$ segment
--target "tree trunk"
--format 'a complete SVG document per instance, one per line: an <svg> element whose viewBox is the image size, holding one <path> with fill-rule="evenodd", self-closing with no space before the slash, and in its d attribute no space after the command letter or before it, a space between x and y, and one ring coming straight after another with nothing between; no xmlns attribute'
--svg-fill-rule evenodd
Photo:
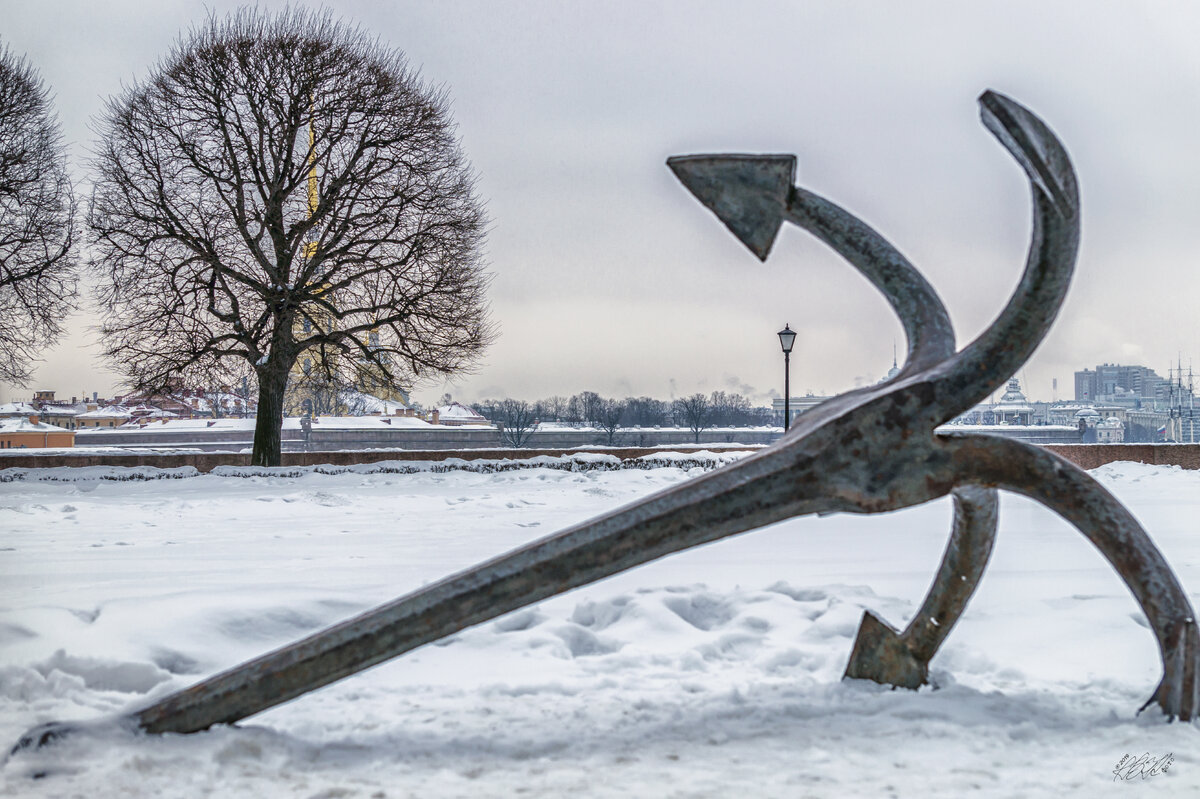
<svg viewBox="0 0 1200 799"><path fill-rule="evenodd" d="M279 364L269 363L258 372L259 384L259 396L251 463L255 466L279 466L281 462L281 431L283 419L283 406L289 370Z"/></svg>

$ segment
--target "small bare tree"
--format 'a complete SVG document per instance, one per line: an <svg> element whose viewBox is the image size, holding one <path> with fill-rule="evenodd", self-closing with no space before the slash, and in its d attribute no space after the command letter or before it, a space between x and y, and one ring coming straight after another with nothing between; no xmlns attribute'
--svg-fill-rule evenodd
<svg viewBox="0 0 1200 799"><path fill-rule="evenodd" d="M605 443L610 446L614 445L618 436L617 432L620 428L622 420L626 410L626 402L613 399L601 399L596 408L597 421L598 428L605 433Z"/></svg>
<svg viewBox="0 0 1200 799"><path fill-rule="evenodd" d="M481 248L486 219L453 130L446 95L425 85L407 65L404 56L328 15L289 9L273 14L252 9L210 21L183 37L147 79L133 84L107 105L93 166L95 191L88 219L94 239L106 354L135 387L155 387L189 371L216 368L238 358L254 366L259 392L252 464L279 464L285 388L301 353L329 382L356 385L366 376L382 385L401 386L428 375L456 373L468 367L494 337L488 318Z"/></svg>
<svg viewBox="0 0 1200 799"><path fill-rule="evenodd" d="M728 394L720 390L712 392L709 400L713 426L744 426L750 424L751 414L750 401L739 393Z"/></svg>
<svg viewBox="0 0 1200 799"><path fill-rule="evenodd" d="M75 306L77 275L75 215L76 205L68 175L59 125L51 109L49 94L34 68L5 48L0 51L0 381L26 386L39 350L54 343L62 333L62 323Z"/></svg>
<svg viewBox="0 0 1200 799"><path fill-rule="evenodd" d="M668 413L668 407L666 402L648 397L625 399L626 411L626 422L631 425L650 427L665 424Z"/></svg>
<svg viewBox="0 0 1200 799"><path fill-rule="evenodd" d="M567 411L567 399L559 395L554 395L535 403L535 412L540 420L545 421L562 421Z"/></svg>
<svg viewBox="0 0 1200 799"><path fill-rule="evenodd" d="M708 399L701 393L697 393L688 397L675 400L674 407L677 422L681 422L691 430L694 436L694 442L698 444L700 433L711 425L711 407Z"/></svg>
<svg viewBox="0 0 1200 799"><path fill-rule="evenodd" d="M506 399L498 403L491 404L492 413L491 420L501 426L501 435L504 442L515 448L521 448L527 443L534 430L535 414L533 406L522 400Z"/></svg>

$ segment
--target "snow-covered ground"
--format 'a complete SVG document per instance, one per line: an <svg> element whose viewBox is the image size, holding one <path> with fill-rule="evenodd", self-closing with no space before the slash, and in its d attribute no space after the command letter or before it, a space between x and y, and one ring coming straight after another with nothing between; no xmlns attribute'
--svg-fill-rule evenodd
<svg viewBox="0 0 1200 799"><path fill-rule="evenodd" d="M901 691L840 679L864 607L899 625L916 609L940 558L951 516L946 501L882 517L801 518L671 557L477 627L243 722L192 736L77 736L9 760L0 772L0 796L186 797L773 796L1128 796L1139 790L1170 797L1200 794L1200 729L1135 712L1159 677L1156 647L1131 597L1102 558L1065 523L1025 499L1005 497L995 558L968 612L932 665L939 690ZM543 468L499 473L319 474L285 477L205 476L147 481L11 482L0 484L0 746L40 721L92 718L127 709L522 543L689 478L680 468L578 473ZM1197 601L1200 578L1200 472L1116 463L1094 473L1138 514ZM1124 755L1174 755L1167 773L1115 784L1112 770Z"/></svg>

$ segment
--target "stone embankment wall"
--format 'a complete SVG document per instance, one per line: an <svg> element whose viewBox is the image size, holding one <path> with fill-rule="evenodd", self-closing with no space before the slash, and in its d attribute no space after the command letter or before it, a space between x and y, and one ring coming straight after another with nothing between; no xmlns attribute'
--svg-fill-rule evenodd
<svg viewBox="0 0 1200 799"><path fill-rule="evenodd" d="M87 454L81 453L42 455L15 455L0 457L0 468L35 468L103 466L175 468L190 466L205 474L218 466L250 466L250 453L221 453L199 452L153 454ZM386 461L439 461L454 458L469 460L527 459L542 456L559 457L580 454L585 451L577 449L466 449L462 450L342 451L324 452L283 452L281 458L282 466L350 465ZM624 459L629 459L664 453L660 448L605 448L594 451ZM745 445L716 445L705 448L714 452L747 450Z"/></svg>
<svg viewBox="0 0 1200 799"><path fill-rule="evenodd" d="M1092 469L1111 462L1128 461L1159 465L1181 466L1186 469L1200 469L1200 444L1068 444L1064 445L1050 445L1045 448L1085 469Z"/></svg>
<svg viewBox="0 0 1200 799"><path fill-rule="evenodd" d="M153 466L163 468L191 466L204 473L220 465L249 466L250 454L196 452L161 454L88 454L82 450L76 453L48 455L24 454L6 454L0 458L0 468L45 468L61 466ZM394 450L315 452L283 452L282 459L283 466L345 465L393 460L402 461L437 461L449 458L474 459L518 459L546 456L558 457L589 451L569 448L519 449L478 448L453 450ZM1088 470L1114 461L1131 461L1151 464L1181 466L1188 469L1200 469L1200 444L1074 444L1070 445L1048 445L1047 449ZM661 453L663 449L622 447L590 450L626 459ZM707 444L706 449L719 452L746 449L745 444Z"/></svg>
<svg viewBox="0 0 1200 799"><path fill-rule="evenodd" d="M471 429L446 426L415 430L389 429L381 423L378 429L348 428L323 428L314 424L307 450L327 450L386 448L422 450L505 448L500 432L494 429ZM145 430L118 430L76 434L75 446L160 447L185 446L203 450L225 450L251 448L253 431L160 431L151 426ZM603 445L608 437L602 432L582 429L534 431L523 449L548 449ZM696 439L690 431L674 429L636 428L620 431L613 444L622 447L653 447L665 445L692 445ZM700 432L699 443L704 445L725 444L771 444L781 436L778 430L754 430L717 428ZM286 428L282 433L282 447L284 451L300 452L306 449L302 432Z"/></svg>

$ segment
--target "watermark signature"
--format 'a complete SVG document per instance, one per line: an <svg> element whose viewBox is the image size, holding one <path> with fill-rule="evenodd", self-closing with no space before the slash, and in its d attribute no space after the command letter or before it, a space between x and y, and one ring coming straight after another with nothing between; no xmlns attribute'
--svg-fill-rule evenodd
<svg viewBox="0 0 1200 799"><path fill-rule="evenodd" d="M1143 780L1165 772L1169 769L1173 762L1173 752L1159 757L1147 753L1137 756L1126 754L1120 759L1113 770L1114 777L1113 781L1129 781L1139 777Z"/></svg>

